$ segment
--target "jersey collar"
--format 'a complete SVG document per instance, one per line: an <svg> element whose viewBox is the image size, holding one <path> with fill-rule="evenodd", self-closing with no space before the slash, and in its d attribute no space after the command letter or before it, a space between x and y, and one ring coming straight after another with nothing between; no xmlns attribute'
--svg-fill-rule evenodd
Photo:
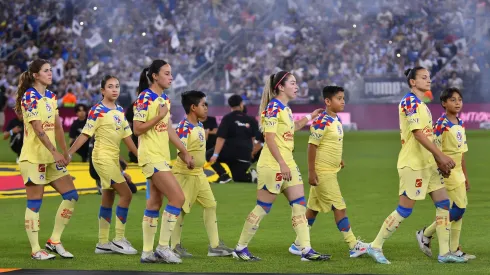
<svg viewBox="0 0 490 275"><path fill-rule="evenodd" d="M445 113L442 117L446 120L450 128L451 127L455 125L455 124L450 121L447 117ZM458 121L458 125L462 126L462 120L458 117L456 117Z"/></svg>

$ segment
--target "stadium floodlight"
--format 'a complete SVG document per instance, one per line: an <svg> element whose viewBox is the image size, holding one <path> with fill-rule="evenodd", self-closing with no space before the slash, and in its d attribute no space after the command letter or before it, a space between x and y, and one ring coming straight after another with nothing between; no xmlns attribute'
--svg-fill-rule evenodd
<svg viewBox="0 0 490 275"><path fill-rule="evenodd" d="M111 43L113 42L113 39L109 39L108 42Z"/></svg>
<svg viewBox="0 0 490 275"><path fill-rule="evenodd" d="M389 44L392 44L392 41L390 39Z"/></svg>
<svg viewBox="0 0 490 275"><path fill-rule="evenodd" d="M353 28L356 28L358 26L355 24L353 24Z"/></svg>
<svg viewBox="0 0 490 275"><path fill-rule="evenodd" d="M96 5L95 7L94 5L93 10L96 11L97 9Z"/></svg>
<svg viewBox="0 0 490 275"><path fill-rule="evenodd" d="M80 25L83 26L84 24L83 20L82 22L81 20Z"/></svg>
<svg viewBox="0 0 490 275"><path fill-rule="evenodd" d="M398 58L401 57L400 53L397 53L396 55Z"/></svg>
<svg viewBox="0 0 490 275"><path fill-rule="evenodd" d="M146 32L142 32L142 36L146 36Z"/></svg>

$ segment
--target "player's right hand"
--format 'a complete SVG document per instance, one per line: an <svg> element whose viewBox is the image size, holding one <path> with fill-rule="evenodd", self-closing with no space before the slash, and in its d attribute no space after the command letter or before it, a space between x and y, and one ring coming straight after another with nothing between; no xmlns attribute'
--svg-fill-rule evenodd
<svg viewBox="0 0 490 275"><path fill-rule="evenodd" d="M23 129L19 126L17 126L13 128L12 131L14 134L20 133L19 132Z"/></svg>
<svg viewBox="0 0 490 275"><path fill-rule="evenodd" d="M311 186L317 186L318 182L318 177L316 171L309 171L309 175L308 182Z"/></svg>
<svg viewBox="0 0 490 275"><path fill-rule="evenodd" d="M289 167L285 164L280 164L280 169L282 177L284 181L290 181L292 177L291 176L291 172Z"/></svg>
<svg viewBox="0 0 490 275"><path fill-rule="evenodd" d="M66 167L67 163L67 162L65 158L62 154L57 151L54 151L52 154L54 158L55 163L59 166L62 167Z"/></svg>
<svg viewBox="0 0 490 275"><path fill-rule="evenodd" d="M188 153L184 156L184 160L187 165L187 168L191 170L194 169L194 160L192 156Z"/></svg>
<svg viewBox="0 0 490 275"><path fill-rule="evenodd" d="M158 109L158 117L159 115L162 119L167 115L168 111L168 107L167 104L161 104Z"/></svg>

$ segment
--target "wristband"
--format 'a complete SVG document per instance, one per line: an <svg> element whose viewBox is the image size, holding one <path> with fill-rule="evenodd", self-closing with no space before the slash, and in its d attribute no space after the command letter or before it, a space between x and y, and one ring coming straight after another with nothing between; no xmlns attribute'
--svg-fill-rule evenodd
<svg viewBox="0 0 490 275"><path fill-rule="evenodd" d="M123 175L127 174L126 173L123 169L122 174Z"/></svg>
<svg viewBox="0 0 490 275"><path fill-rule="evenodd" d="M308 121L312 119L312 118L311 114L309 114L304 117L306 117Z"/></svg>
<svg viewBox="0 0 490 275"><path fill-rule="evenodd" d="M214 152L213 157L218 157L220 155L216 153L215 154Z"/></svg>
<svg viewBox="0 0 490 275"><path fill-rule="evenodd" d="M11 137L12 135L13 137L13 130L12 129L9 131Z"/></svg>

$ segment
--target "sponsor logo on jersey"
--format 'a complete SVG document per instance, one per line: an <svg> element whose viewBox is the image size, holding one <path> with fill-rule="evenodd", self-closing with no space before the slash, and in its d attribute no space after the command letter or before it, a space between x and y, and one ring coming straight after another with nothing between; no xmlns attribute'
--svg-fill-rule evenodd
<svg viewBox="0 0 490 275"><path fill-rule="evenodd" d="M168 127L166 123L162 121L158 122L154 127L155 131L158 132L163 132L167 131Z"/></svg>
<svg viewBox="0 0 490 275"><path fill-rule="evenodd" d="M293 141L294 139L294 135L289 131L287 132L286 132L282 135L284 136L282 136L285 141Z"/></svg>
<svg viewBox="0 0 490 275"><path fill-rule="evenodd" d="M46 131L54 131L55 128L55 124L53 123L48 122L44 122L42 125L43 130Z"/></svg>

